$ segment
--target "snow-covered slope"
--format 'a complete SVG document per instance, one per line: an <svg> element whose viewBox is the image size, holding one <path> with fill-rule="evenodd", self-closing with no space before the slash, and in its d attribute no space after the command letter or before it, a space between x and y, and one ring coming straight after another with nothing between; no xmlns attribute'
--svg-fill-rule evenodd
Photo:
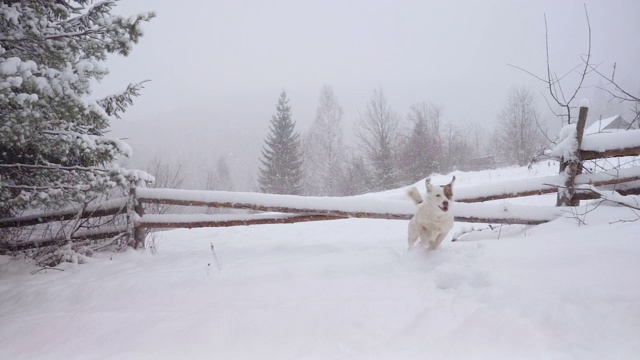
<svg viewBox="0 0 640 360"><path fill-rule="evenodd" d="M132 252L96 258L88 264L29 275L31 267L23 261L0 256L0 359L491 359L634 359L640 355L640 220L629 208L599 205L586 214L570 215L536 227L508 226L468 234L456 242L446 241L438 251L406 250L406 221L355 219L281 225L169 231L157 235L158 255ZM456 174L458 186L474 181L480 187L488 173ZM486 182L528 171L503 169ZM535 197L518 201L537 204L551 198ZM451 235L471 228L471 224L457 224ZM369 195L396 198L400 191Z"/></svg>

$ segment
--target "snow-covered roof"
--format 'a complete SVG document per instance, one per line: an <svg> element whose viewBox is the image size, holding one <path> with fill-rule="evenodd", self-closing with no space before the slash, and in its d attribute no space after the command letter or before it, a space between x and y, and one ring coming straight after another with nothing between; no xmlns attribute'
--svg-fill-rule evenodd
<svg viewBox="0 0 640 360"><path fill-rule="evenodd" d="M620 114L615 116L596 121L590 126L584 130L584 135L588 135L600 133L605 132L609 132L624 131L629 129L630 123L623 119Z"/></svg>

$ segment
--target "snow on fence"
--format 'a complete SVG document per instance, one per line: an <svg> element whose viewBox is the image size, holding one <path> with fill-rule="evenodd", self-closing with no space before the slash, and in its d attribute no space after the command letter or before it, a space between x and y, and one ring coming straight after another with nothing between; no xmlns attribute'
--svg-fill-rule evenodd
<svg viewBox="0 0 640 360"><path fill-rule="evenodd" d="M394 219L409 220L416 208L408 198L404 201L385 199L365 195L345 197L316 197L235 192L142 188L132 181L128 197L88 206L60 211L0 220L0 229L35 225L58 221L121 215L126 217L126 225L106 227L75 234L73 239L91 239L115 237L126 237L128 243L135 247L144 247L145 228L186 228L288 223L354 218ZM596 198L598 193L581 189L580 185L607 186L624 184L628 187L615 189L623 195L640 193L640 167L626 168L582 175L582 161L603 158L640 155L640 130L603 134L590 135L582 139L588 109L582 106L575 130L554 151L562 154L560 175L498 182L480 187L456 186L456 205L452 208L456 221L499 224L517 224L536 225L556 219L567 211L558 206L577 206L581 199ZM215 215L181 214L144 214L144 204L156 204L241 209L262 212L255 214ZM490 204L485 201L545 194L556 192L559 196L556 206L528 206L509 204ZM7 250L21 250L60 243L69 240L49 238L4 245Z"/></svg>
<svg viewBox="0 0 640 360"><path fill-rule="evenodd" d="M557 193L559 187L564 187L565 175L549 176L496 182L478 187L468 187L460 186L456 187L455 196L457 202L462 202L469 203L520 197ZM585 174L580 174L575 177L575 185L590 185L598 187L611 185L626 184L640 180L640 167L631 167L633 168L615 169L601 172ZM583 191L576 189L576 196L581 200L597 198L592 192ZM616 189L621 195L638 194L639 186L626 188L620 188Z"/></svg>
<svg viewBox="0 0 640 360"><path fill-rule="evenodd" d="M139 227L183 227L190 223L199 223L200 227L211 227L224 226L228 221L269 223L269 217L273 216L273 223L280 222L314 221L318 219L364 218L409 220L415 211L415 204L408 198L404 200L392 200L366 196L334 197L317 197L250 193L139 188L136 192L137 200L142 203L241 209L267 212L274 215L247 215L243 218L233 219L234 215L217 218L221 215L143 215L136 221ZM470 204L458 203L452 209L457 221L468 222L538 224L552 220L558 216L558 207L522 206L510 204ZM289 218L280 218L282 213L297 214Z"/></svg>
<svg viewBox="0 0 640 360"><path fill-rule="evenodd" d="M60 211L55 211L12 218L0 219L0 228L22 227L35 225L58 221L62 221L71 220L78 217L82 219L116 215L126 209L127 202L127 198L120 198L96 204L90 204L85 207L76 206Z"/></svg>

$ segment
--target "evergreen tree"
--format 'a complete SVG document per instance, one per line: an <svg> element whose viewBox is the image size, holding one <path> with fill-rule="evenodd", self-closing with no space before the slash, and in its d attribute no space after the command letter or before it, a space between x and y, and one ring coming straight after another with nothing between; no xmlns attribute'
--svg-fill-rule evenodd
<svg viewBox="0 0 640 360"><path fill-rule="evenodd" d="M283 90L278 101L276 114L272 117L270 125L270 132L265 141L265 145L262 150L261 166L259 172L259 178L258 180L261 192L277 194L289 194L298 195L302 193L302 158L299 134L295 132L295 123L291 117L291 110L285 93Z"/></svg>
<svg viewBox="0 0 640 360"><path fill-rule="evenodd" d="M73 202L86 202L92 197L124 181L123 172L115 164L116 157L130 154L130 148L122 141L104 136L109 125L110 116L120 117L141 89L141 84L131 84L124 92L99 100L90 99L91 82L102 79L109 71L103 66L108 54L128 55L133 44L138 42L142 35L141 24L155 16L151 12L128 17L115 16L110 14L117 1L63 0L52 1L30 0L0 0L0 130L0 217L15 215L22 210L38 207L61 207Z"/></svg>

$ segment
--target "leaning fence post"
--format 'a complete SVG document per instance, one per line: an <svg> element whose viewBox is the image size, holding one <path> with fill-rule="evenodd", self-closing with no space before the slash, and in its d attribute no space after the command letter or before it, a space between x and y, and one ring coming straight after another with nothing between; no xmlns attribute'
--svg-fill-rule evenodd
<svg viewBox="0 0 640 360"><path fill-rule="evenodd" d="M560 166L560 174L564 173L566 176L564 187L559 189L558 193L556 206L579 206L579 199L576 195L575 184L575 179L582 171L582 162L580 152L588 110L588 101L583 98L579 111L578 121L576 125L576 135L577 145L570 155L570 159L562 159Z"/></svg>

